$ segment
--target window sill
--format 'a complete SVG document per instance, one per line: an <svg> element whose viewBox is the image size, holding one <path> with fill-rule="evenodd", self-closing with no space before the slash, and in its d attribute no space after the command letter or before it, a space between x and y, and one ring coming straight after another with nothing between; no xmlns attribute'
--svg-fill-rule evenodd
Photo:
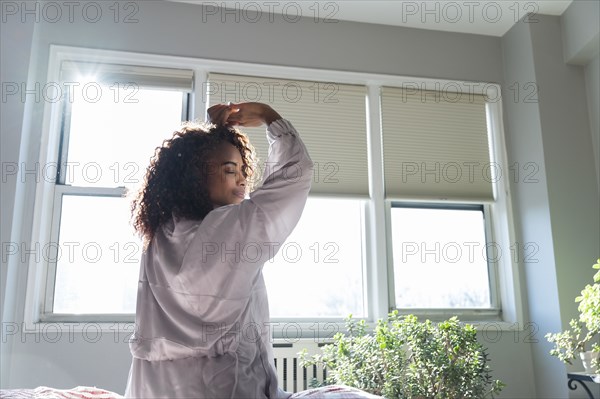
<svg viewBox="0 0 600 399"><path fill-rule="evenodd" d="M16 322L12 328L12 334L22 333L30 335L37 335L55 337L59 334L67 335L80 334L88 341L89 336L93 336L92 341L97 342L103 334L115 337L116 342L127 342L127 338L133 334L135 326L133 314L103 314L99 315L51 314L45 314L39 321L24 323L20 326ZM347 331L344 319L331 319L310 320L304 319L275 319L260 328L269 329L274 341L292 344L301 340L311 340L317 343L324 343L331 342L335 334L339 332L343 333ZM471 324L482 335L485 342L491 343L498 342L505 333L512 333L515 337L524 337L525 342L535 342L533 338L538 329L534 323L523 323L506 321L499 319L499 313L492 317L493 310L486 310L477 317L476 312L467 313L463 311L462 315L455 313L461 322ZM405 311L400 314L414 314L421 320L429 319L436 322L448 319L453 315L440 310L435 311L429 310L426 315L422 310L413 312ZM366 333L372 333L376 329L377 321L366 321ZM465 320L468 314L472 320Z"/></svg>

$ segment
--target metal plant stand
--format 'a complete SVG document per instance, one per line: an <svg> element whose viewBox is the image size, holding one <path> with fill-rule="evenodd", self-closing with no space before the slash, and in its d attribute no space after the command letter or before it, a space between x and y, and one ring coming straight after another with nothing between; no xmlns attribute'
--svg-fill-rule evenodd
<svg viewBox="0 0 600 399"><path fill-rule="evenodd" d="M590 399L600 399L600 375L597 375L579 372L573 372L567 374L568 378L568 386L570 390L576 390L579 384L583 389L588 395Z"/></svg>

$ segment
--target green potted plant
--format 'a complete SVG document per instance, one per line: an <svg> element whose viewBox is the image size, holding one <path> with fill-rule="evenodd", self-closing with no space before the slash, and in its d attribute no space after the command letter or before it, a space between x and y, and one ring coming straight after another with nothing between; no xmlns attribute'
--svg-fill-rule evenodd
<svg viewBox="0 0 600 399"><path fill-rule="evenodd" d="M401 317L396 310L385 320L379 320L373 334L366 334L366 321L355 322L351 316L347 319L347 334L335 334L333 343L322 348L322 354L308 357L305 350L300 355L301 363L304 367L320 364L327 370L327 384L343 384L388 398L409 398L413 399L432 398L475 399L491 397L500 392L504 385L501 381L492 379L488 355L485 348L477 341L475 328L469 324L461 325L456 317L436 324L428 320L421 322L413 315Z"/></svg>
<svg viewBox="0 0 600 399"><path fill-rule="evenodd" d="M579 318L570 320L570 329L559 333L549 333L545 335L548 341L554 344L554 348L550 352L551 355L556 357L563 362L567 364L572 364L578 353L582 360L585 371L591 374L598 374L600 370L600 346L599 342L600 332L600 258L592 267L599 270L593 277L594 284L587 284L575 300L578 304Z"/></svg>

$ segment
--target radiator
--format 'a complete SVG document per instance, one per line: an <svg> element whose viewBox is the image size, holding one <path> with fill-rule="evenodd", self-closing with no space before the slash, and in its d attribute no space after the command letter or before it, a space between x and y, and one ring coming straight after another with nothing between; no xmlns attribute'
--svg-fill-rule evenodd
<svg viewBox="0 0 600 399"><path fill-rule="evenodd" d="M282 340L281 341L275 340L273 344L274 355L279 385L285 391L294 393L304 390L309 389L312 381L315 380L321 385L326 379L326 370L321 366L314 366L306 368L300 366L300 361L297 354L305 348L310 356L321 353L320 348L324 344L316 342L312 340L302 340L292 343Z"/></svg>

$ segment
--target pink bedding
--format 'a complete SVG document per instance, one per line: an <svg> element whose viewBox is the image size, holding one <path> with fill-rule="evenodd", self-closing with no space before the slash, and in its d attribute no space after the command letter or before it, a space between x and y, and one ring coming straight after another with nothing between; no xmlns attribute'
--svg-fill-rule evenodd
<svg viewBox="0 0 600 399"><path fill-rule="evenodd" d="M82 386L71 389L63 390L46 387L40 387L33 389L0 390L0 398L3 399L122 399L123 397L117 393L93 387L80 387ZM334 399L376 399L381 397L372 395L356 389L344 386L327 386L327 387L312 389L293 394L289 399L297 399L306 398L317 399L321 398Z"/></svg>
<svg viewBox="0 0 600 399"><path fill-rule="evenodd" d="M320 398L335 399L378 399L382 397L373 395L357 389L339 385L329 386L308 390L293 394L289 399L304 398L311 398L316 399Z"/></svg>
<svg viewBox="0 0 600 399"><path fill-rule="evenodd" d="M84 399L120 399L124 397L114 392L113 392L93 387L84 387L80 386L75 388L64 390L46 387L38 387L34 389L22 389L0 390L0 398L3 399Z"/></svg>

